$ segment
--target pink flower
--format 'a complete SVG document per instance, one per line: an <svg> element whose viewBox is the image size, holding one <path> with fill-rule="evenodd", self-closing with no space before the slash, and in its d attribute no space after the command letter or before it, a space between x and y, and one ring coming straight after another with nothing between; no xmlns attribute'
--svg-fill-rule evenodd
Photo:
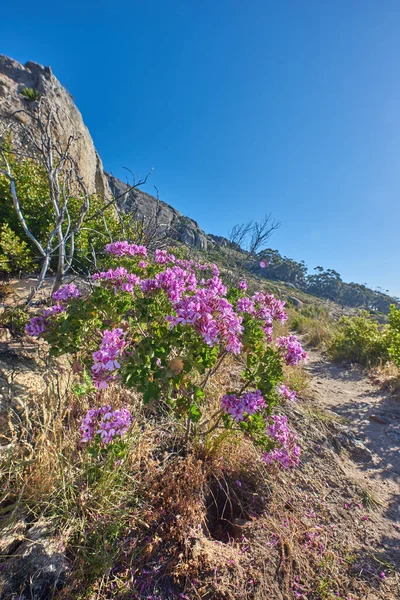
<svg viewBox="0 0 400 600"><path fill-rule="evenodd" d="M172 254L168 254L166 250L164 250L156 249L155 254L155 262L159 264L164 264L168 262L171 263L175 263L176 259L176 257Z"/></svg>
<svg viewBox="0 0 400 600"><path fill-rule="evenodd" d="M255 392L249 392L239 397L233 394L223 396L221 402L222 410L226 413L230 414L237 422L241 421L245 419L245 415L249 416L257 412L266 406L265 401L260 391L256 390Z"/></svg>
<svg viewBox="0 0 400 600"><path fill-rule="evenodd" d="M276 387L278 393L283 397L286 398L291 401L294 402L296 401L296 392L294 391L290 391L286 386L282 384L282 385Z"/></svg>
<svg viewBox="0 0 400 600"><path fill-rule="evenodd" d="M68 284L61 287L52 295L53 299L59 301L63 301L67 300L71 298L77 298L81 296L81 294L76 285L72 284Z"/></svg>
<svg viewBox="0 0 400 600"><path fill-rule="evenodd" d="M234 310L232 305L223 296L226 290L218 278L215 276L206 282L207 288L197 288L192 295L186 293L176 301L172 301L175 314L168 315L167 319L171 327L182 325L187 325L194 328L202 337L206 344L210 346L221 344L230 352L237 355L240 351L242 346L240 339L243 328L241 324L242 318Z"/></svg>
<svg viewBox="0 0 400 600"><path fill-rule="evenodd" d="M51 307L47 309L43 310L41 315L37 317L32 317L29 322L25 326L25 330L26 334L34 337L38 337L42 333L44 332L49 322L50 317L51 317L66 311L66 307L60 304L56 304Z"/></svg>
<svg viewBox="0 0 400 600"><path fill-rule="evenodd" d="M270 418L270 423L266 428L267 435L274 441L275 445L274 449L264 453L263 460L268 464L277 463L283 468L290 468L295 466L299 463L300 447L296 444L297 435L289 429L286 416L272 415Z"/></svg>
<svg viewBox="0 0 400 600"><path fill-rule="evenodd" d="M82 442L89 442L93 440L96 434L100 434L101 442L108 445L116 435L121 437L125 434L132 422L130 411L124 408L118 410L112 411L111 406L104 406L99 409L90 409L82 420L82 424L80 428Z"/></svg>
<svg viewBox="0 0 400 600"><path fill-rule="evenodd" d="M267 267L268 265L268 264L265 260L261 260L260 263L259 262L261 268L263 269Z"/></svg>
<svg viewBox="0 0 400 600"><path fill-rule="evenodd" d="M112 243L105 245L105 252L119 256L140 256L147 257L147 249L143 246L135 244L131 244L126 241L119 241Z"/></svg>
<svg viewBox="0 0 400 600"><path fill-rule="evenodd" d="M239 282L239 289L240 289L244 291L246 291L248 287L247 284L247 282L243 280Z"/></svg>
<svg viewBox="0 0 400 600"><path fill-rule="evenodd" d="M26 334L35 337L39 336L45 330L46 320L42 315L38 317L32 317L29 322L25 326L25 330Z"/></svg>
<svg viewBox="0 0 400 600"><path fill-rule="evenodd" d="M122 329L117 328L111 331L107 330L103 331L103 338L99 349L93 353L94 364L91 369L91 376L94 384L97 389L106 389L109 383L117 378L114 372L120 368L120 364L119 359L123 354L126 343L124 339L125 334Z"/></svg>
<svg viewBox="0 0 400 600"><path fill-rule="evenodd" d="M277 338L276 342L278 347L286 351L285 360L287 364L292 366L297 365L300 361L305 360L309 357L302 347L298 339L295 335L291 335L286 337L284 336Z"/></svg>

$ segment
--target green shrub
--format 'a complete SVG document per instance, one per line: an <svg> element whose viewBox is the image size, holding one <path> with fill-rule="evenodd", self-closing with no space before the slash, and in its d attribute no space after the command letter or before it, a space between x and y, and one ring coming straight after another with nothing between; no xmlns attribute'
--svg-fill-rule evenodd
<svg viewBox="0 0 400 600"><path fill-rule="evenodd" d="M13 337L19 337L23 335L25 331L25 326L29 319L28 315L26 310L16 307L7 307L4 312L0 314L0 327L3 327L9 330Z"/></svg>
<svg viewBox="0 0 400 600"><path fill-rule="evenodd" d="M395 305L391 305L389 315L389 334L390 338L389 347L389 354L391 358L399 368L400 366L400 309L396 309Z"/></svg>
<svg viewBox="0 0 400 600"><path fill-rule="evenodd" d="M32 88L24 87L21 91L21 95L25 98L30 101L38 101L41 96L40 92L37 90Z"/></svg>
<svg viewBox="0 0 400 600"><path fill-rule="evenodd" d="M4 300L6 298L12 294L12 286L7 282L1 282L0 285L0 301Z"/></svg>
<svg viewBox="0 0 400 600"><path fill-rule="evenodd" d="M16 182L17 193L20 199L21 209L30 230L43 246L46 246L50 234L54 227L55 221L54 210L50 199L49 186L43 165L30 159L18 160L12 152L11 140L2 144ZM2 232L4 226L8 227L5 242L8 250L0 249L0 271L11 273L32 272L33 265L37 269L41 263L33 261L38 253L36 247L26 236L19 221L13 205L8 178L0 174L0 227ZM105 242L109 240L109 235L119 237L122 226L126 229L128 235L133 234L140 235L138 231L130 232L128 218L121 224L112 205L103 210L104 200L99 196L93 194L90 198L90 207L83 226L75 237L75 268L83 272L87 271L93 252L102 252ZM70 197L68 207L72 225L79 217L82 202L80 198ZM13 231L14 238L11 242L9 231ZM20 244L24 244L24 253ZM55 262L50 266L56 267ZM24 254L24 260L20 260Z"/></svg>
<svg viewBox="0 0 400 600"><path fill-rule="evenodd" d="M366 366L376 365L381 362L385 362L389 360L389 332L387 327L380 328L378 323L370 317L367 311L361 311L359 315L355 317L342 317L339 322L338 328L333 337L329 350L330 355L334 360L354 362Z"/></svg>
<svg viewBox="0 0 400 600"><path fill-rule="evenodd" d="M9 273L15 273L28 272L34 270L34 262L32 256L29 251L28 244L19 238L9 226L8 224L4 223L0 228L0 272Z"/></svg>

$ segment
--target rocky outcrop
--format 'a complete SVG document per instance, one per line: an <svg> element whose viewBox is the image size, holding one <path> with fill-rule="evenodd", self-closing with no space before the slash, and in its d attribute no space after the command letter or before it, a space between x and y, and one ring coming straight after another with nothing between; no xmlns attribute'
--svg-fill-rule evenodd
<svg viewBox="0 0 400 600"><path fill-rule="evenodd" d="M70 135L77 137L72 153L78 165L80 173L90 192L95 192L107 199L118 198L118 204L124 212L134 214L139 218L158 226L159 234L166 233L172 238L203 251L218 245L228 246L230 242L224 238L206 235L195 221L185 216L168 204L138 189L134 189L111 175L104 172L101 160L95 149L92 138L71 96L53 74L50 67L45 67L34 62L28 62L24 65L4 55L0 55L0 120L6 121L12 115L21 110L33 113L38 101L26 97L26 89L45 97L54 112L55 118L55 141L65 145ZM15 118L22 119L27 118L21 113Z"/></svg>
<svg viewBox="0 0 400 600"><path fill-rule="evenodd" d="M185 216L168 204L136 188L130 190L130 186L109 174L106 174L109 186L113 195L117 200L118 205L124 212L136 215L140 218L144 218L146 222L156 226L160 233L166 233L170 237L188 245L193 246L201 250L206 250L213 246L213 241L201 229L195 221Z"/></svg>
<svg viewBox="0 0 400 600"><path fill-rule="evenodd" d="M77 162L82 177L87 186L90 193L96 192L105 197L111 197L106 177L105 177L101 160L95 149L90 133L84 123L81 115L68 91L64 88L53 74L50 67L45 67L33 62L28 62L24 65L4 55L0 55L0 119L6 119L12 114L21 109L30 112L34 110L35 101L30 100L23 95L24 89L34 90L47 99L55 114L55 129L54 133L57 142L65 145L71 134L79 138L74 145L71 153ZM18 118L23 118L22 113Z"/></svg>

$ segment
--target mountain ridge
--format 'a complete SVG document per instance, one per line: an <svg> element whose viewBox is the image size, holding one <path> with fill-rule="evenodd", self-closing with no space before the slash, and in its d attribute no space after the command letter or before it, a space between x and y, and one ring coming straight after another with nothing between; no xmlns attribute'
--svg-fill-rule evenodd
<svg viewBox="0 0 400 600"><path fill-rule="evenodd" d="M181 213L171 205L137 188L133 188L104 170L101 159L95 148L91 135L83 120L82 116L69 93L56 77L49 66L44 66L29 60L24 65L13 59L0 54L0 118L7 119L17 112L29 112L33 105L23 94L23 90L30 89L45 97L54 109L56 117L57 141L64 143L72 133L78 137L75 158L82 176L90 192L100 194L106 201L114 197L123 211L137 214L139 218L143 218L154 221L159 228L175 240L204 252L215 251L222 253L222 258L226 258L227 250L234 250L238 253L233 263L233 268L246 262L246 268L264 278L283 281L312 294L339 302L344 301L349 304L387 312L390 302L399 303L399 299L358 284L343 282L337 272L331 269L321 270L315 275L308 275L307 269L303 263L281 256L279 252L268 248L263 249L259 256L268 258L268 268L259 269L259 258L254 257L250 263L244 259L249 257L244 250L224 237L204 232L195 220Z"/></svg>

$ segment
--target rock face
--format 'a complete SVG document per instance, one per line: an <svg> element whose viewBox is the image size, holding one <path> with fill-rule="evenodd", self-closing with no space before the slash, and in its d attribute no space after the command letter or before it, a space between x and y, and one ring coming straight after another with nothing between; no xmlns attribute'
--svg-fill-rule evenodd
<svg viewBox="0 0 400 600"><path fill-rule="evenodd" d="M127 213L132 213L156 225L160 232L168 232L168 236L184 243L202 250L206 250L213 246L213 242L210 237L205 234L194 220L184 216L170 205L138 189L134 189L130 190L130 186L122 182L111 175L106 174L109 186L121 209Z"/></svg>
<svg viewBox="0 0 400 600"><path fill-rule="evenodd" d="M64 145L71 134L79 138L74 144L72 153L79 167L80 173L90 193L98 193L106 199L119 198L118 203L124 212L132 212L140 218L157 225L162 233L168 232L168 236L200 250L207 250L215 246L227 246L231 243L224 238L205 234L195 221L185 216L168 204L138 189L130 190L127 184L104 172L101 160L95 149L92 138L71 96L53 74L50 67L45 67L34 62L28 62L24 65L4 55L0 55L0 121L5 120L11 115L21 109L29 113L33 112L37 101L27 99L22 92L27 88L35 91L45 97L55 114L55 133L56 141ZM24 121L24 115L20 114L17 118Z"/></svg>
<svg viewBox="0 0 400 600"><path fill-rule="evenodd" d="M72 133L79 138L75 143L71 153L79 165L81 175L90 193L96 192L106 197L111 197L106 177L105 178L101 160L95 149L90 133L84 123L81 115L68 91L64 88L53 74L50 67L44 67L34 62L28 62L24 65L4 55L0 55L0 119L6 118L15 111L23 109L29 112L32 111L35 103L25 98L21 93L26 87L35 90L47 98L55 113L55 132L56 140L64 145Z"/></svg>

